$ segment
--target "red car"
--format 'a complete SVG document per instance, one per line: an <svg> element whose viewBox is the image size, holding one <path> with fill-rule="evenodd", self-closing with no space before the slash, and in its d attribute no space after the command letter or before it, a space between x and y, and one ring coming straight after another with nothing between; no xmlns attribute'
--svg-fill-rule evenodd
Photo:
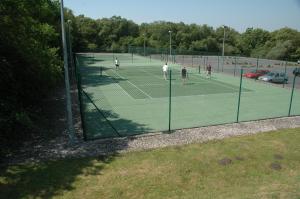
<svg viewBox="0 0 300 199"><path fill-rule="evenodd" d="M270 72L271 71L265 70L253 70L253 71L243 74L243 77L252 78L257 79L257 78L266 74Z"/></svg>

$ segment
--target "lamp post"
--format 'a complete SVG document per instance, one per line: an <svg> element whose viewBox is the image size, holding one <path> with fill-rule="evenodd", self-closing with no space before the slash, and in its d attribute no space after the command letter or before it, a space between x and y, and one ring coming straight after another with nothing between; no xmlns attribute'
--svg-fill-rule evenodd
<svg viewBox="0 0 300 199"><path fill-rule="evenodd" d="M68 62L68 58L66 40L65 30L64 21L64 11L63 0L61 0L60 8L61 16L61 23L62 39L63 51L64 63L64 67L65 83L66 91L67 117L67 121L69 137L72 144L75 140L76 140L74 127L73 124L72 112L71 103L70 86L69 81Z"/></svg>
<svg viewBox="0 0 300 199"><path fill-rule="evenodd" d="M68 40L69 46L70 60L71 74L71 78L73 81L74 73L74 67L75 69L74 64L73 56L72 47L71 32L71 25L72 21L70 20L67 21L68 25Z"/></svg>
<svg viewBox="0 0 300 199"><path fill-rule="evenodd" d="M225 30L226 26L224 24L223 26L224 32L223 39L222 54L222 61L223 59L222 64L222 71L223 73L224 63L224 58L225 44L225 39L226 35Z"/></svg>
<svg viewBox="0 0 300 199"><path fill-rule="evenodd" d="M171 36L172 32L173 31L169 30L170 40L170 60L172 57L172 37Z"/></svg>

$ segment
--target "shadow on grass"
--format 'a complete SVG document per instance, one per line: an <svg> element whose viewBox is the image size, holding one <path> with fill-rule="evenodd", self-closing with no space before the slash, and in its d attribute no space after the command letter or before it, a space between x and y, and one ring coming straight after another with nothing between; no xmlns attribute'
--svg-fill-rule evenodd
<svg viewBox="0 0 300 199"><path fill-rule="evenodd" d="M113 161L118 154L107 156L100 156L99 158L69 159L39 163L13 166L4 169L0 169L0 198L50 198L61 195L66 191L71 191L77 188L76 187L75 182L84 183L82 178L92 175L97 175L101 176L105 166Z"/></svg>

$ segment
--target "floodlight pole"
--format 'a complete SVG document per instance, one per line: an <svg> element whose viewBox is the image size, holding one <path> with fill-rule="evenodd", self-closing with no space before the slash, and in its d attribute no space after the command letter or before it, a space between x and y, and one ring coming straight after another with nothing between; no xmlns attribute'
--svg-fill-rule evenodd
<svg viewBox="0 0 300 199"><path fill-rule="evenodd" d="M222 64L222 71L223 73L224 63L224 58L225 44L225 39L226 35L225 30L226 26L224 24L223 26L224 32L223 36L223 40L222 53L222 61L223 59Z"/></svg>
<svg viewBox="0 0 300 199"><path fill-rule="evenodd" d="M72 21L70 20L67 21L68 25L68 35L69 49L70 57L70 61L71 67L70 65L71 69L71 77L73 78L71 78L73 81L74 74L73 69L75 68L74 65L73 55L72 48L71 34L70 31Z"/></svg>
<svg viewBox="0 0 300 199"><path fill-rule="evenodd" d="M145 37L145 33L143 34L144 38L144 56L146 56L146 44Z"/></svg>
<svg viewBox="0 0 300 199"><path fill-rule="evenodd" d="M172 40L171 36L172 32L173 31L169 30L170 40L170 60L172 57Z"/></svg>
<svg viewBox="0 0 300 199"><path fill-rule="evenodd" d="M76 142L75 132L73 124L72 112L71 105L70 86L69 81L68 62L68 58L66 40L65 30L64 21L64 9L63 0L61 0L60 8L61 14L61 23L62 39L63 51L64 63L64 67L65 83L66 91L67 117L67 121L69 137L72 144L75 140Z"/></svg>

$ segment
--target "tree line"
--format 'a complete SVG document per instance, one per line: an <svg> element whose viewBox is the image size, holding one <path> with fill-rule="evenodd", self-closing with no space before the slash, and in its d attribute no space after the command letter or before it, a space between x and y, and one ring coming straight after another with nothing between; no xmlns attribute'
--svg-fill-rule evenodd
<svg viewBox="0 0 300 199"><path fill-rule="evenodd" d="M63 81L63 69L61 39L59 0L0 0L0 7L0 90L1 94L0 103L0 125L1 153L7 153L10 146L18 146L23 138L31 138L32 134L36 134L41 130L36 126L36 122L43 114L40 108L44 98ZM208 25L189 24L160 21L149 23L137 24L130 20L117 16L109 18L95 19L88 18L83 15L75 16L71 9L65 9L65 21L70 20L69 29L73 46L73 52L96 51L114 51L127 52L129 46L142 46L146 42L147 47L158 48L169 48L169 37L168 30L172 31L173 48L179 50L206 52L221 52L223 37L223 27L214 28ZM261 29L248 28L244 33L240 33L230 27L226 27L225 55L237 54L248 56L295 60L300 59L300 33L296 30L287 27L271 32Z"/></svg>
<svg viewBox="0 0 300 199"><path fill-rule="evenodd" d="M114 16L110 18L94 19L83 16L85 15L74 16L71 10L66 10L68 18L72 21L72 32L75 51L117 51L128 52L128 46L143 46L145 41L147 47L165 49L169 48L169 30L172 30L172 48L178 51L188 51L209 52L220 53L222 50L222 46L224 34L224 27L219 27L215 29L208 25L186 24L182 22L176 23L161 21L150 23L143 23L139 25L130 20L118 16ZM240 55L254 57L259 57L271 59L296 60L300 58L300 32L296 30L286 27L272 32L258 28L248 28L245 32L241 33L225 25L225 55Z"/></svg>

